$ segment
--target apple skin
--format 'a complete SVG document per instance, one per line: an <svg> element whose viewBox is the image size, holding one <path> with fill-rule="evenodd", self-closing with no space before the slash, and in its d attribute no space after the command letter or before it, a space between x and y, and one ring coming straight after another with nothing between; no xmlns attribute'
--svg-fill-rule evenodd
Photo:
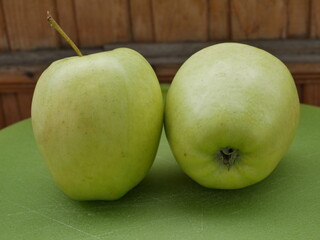
<svg viewBox="0 0 320 240"><path fill-rule="evenodd" d="M32 123L34 135L41 154L47 165L55 181L66 195L75 200L112 200L120 198L139 183L146 175L154 160L157 151L163 124L163 110L164 106L160 86L156 76L151 66L140 54L133 50L125 48L120 48L116 50L79 57L70 57L52 63L41 76L36 86L32 103Z"/></svg>
<svg viewBox="0 0 320 240"><path fill-rule="evenodd" d="M191 56L181 67L174 78L167 95L165 111L165 130L172 151L178 163L186 174L201 185L209 188L228 189L239 189L256 183L267 177L276 167L287 151L294 137L299 120L300 108L298 96L294 81L288 69L280 60L263 50L239 43L221 43L203 49ZM232 149L234 156L231 165L224 153L228 149Z"/></svg>

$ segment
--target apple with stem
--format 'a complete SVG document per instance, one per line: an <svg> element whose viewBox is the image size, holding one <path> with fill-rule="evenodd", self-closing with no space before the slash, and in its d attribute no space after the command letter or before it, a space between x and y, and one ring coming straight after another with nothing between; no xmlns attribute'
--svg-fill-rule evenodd
<svg viewBox="0 0 320 240"><path fill-rule="evenodd" d="M124 48L83 56L80 51L49 14L48 20L55 29L66 39L79 55L55 61L43 72L36 85L32 103L32 125L35 139L41 154L47 165L55 181L65 194L76 200L111 200L118 199L124 195L144 178L153 163L157 150L163 125L163 101L160 86L154 71L144 57L134 50Z"/></svg>
<svg viewBox="0 0 320 240"><path fill-rule="evenodd" d="M297 92L294 81L287 67L277 58L265 51L248 45L236 43L221 43L206 48L196 53L185 62L178 71L169 89L166 101L165 114L165 131L173 153L178 163L186 174L200 184L208 188L231 189L242 188L256 183L267 177L276 167L287 151L294 137L299 119L300 106Z"/></svg>

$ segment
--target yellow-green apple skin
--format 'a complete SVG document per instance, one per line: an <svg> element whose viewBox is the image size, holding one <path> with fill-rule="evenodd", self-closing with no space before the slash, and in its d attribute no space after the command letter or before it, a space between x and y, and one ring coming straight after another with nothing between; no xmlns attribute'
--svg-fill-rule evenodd
<svg viewBox="0 0 320 240"><path fill-rule="evenodd" d="M267 177L276 167L287 151L294 137L299 119L300 107L297 92L293 78L285 65L275 57L263 50L239 43L220 43L199 51L189 58L181 67L174 78L167 95L165 111L165 131L175 158L185 173L200 184L208 188L229 189L236 189L245 187L258 182Z"/></svg>
<svg viewBox="0 0 320 240"><path fill-rule="evenodd" d="M156 76L151 66L138 52L125 48L120 48L116 50L79 57L71 57L54 62L44 72L37 83L32 102L32 123L34 135L41 154L47 165L54 179L66 195L75 200L111 200L118 199L139 183L146 175L154 160L157 151L163 123L163 101L160 86Z"/></svg>

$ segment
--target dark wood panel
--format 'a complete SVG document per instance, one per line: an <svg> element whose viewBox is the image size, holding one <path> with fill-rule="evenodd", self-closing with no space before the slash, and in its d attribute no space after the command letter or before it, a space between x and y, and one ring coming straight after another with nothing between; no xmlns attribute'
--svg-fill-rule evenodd
<svg viewBox="0 0 320 240"><path fill-rule="evenodd" d="M231 38L231 31L230 4L230 0L209 0L209 19L208 17L209 25L209 39L212 40L226 40Z"/></svg>
<svg viewBox="0 0 320 240"><path fill-rule="evenodd" d="M1 94L0 92L0 129L4 128L7 124L6 125L5 116L3 110L3 106Z"/></svg>
<svg viewBox="0 0 320 240"><path fill-rule="evenodd" d="M320 36L320 13L319 15L320 9L320 1L318 0L310 0L310 10L311 14L310 19L310 36L312 39L317 38L317 40Z"/></svg>
<svg viewBox="0 0 320 240"><path fill-rule="evenodd" d="M9 125L21 120L21 116L19 110L16 94L14 93L3 93L0 95L2 99L2 105L3 111L5 118L6 125Z"/></svg>
<svg viewBox="0 0 320 240"><path fill-rule="evenodd" d="M208 40L208 8L206 0L174 0L176 1L168 0L153 0L152 3L153 8L154 20L155 40L158 42L200 41L204 41Z"/></svg>
<svg viewBox="0 0 320 240"><path fill-rule="evenodd" d="M287 67L290 69L291 73L298 77L297 78L296 80L299 82L301 78L302 80L300 81L306 81L306 78L311 80L317 78L320 74L320 63L319 59L315 59L317 60L313 62L306 62L302 61L300 62L296 62L286 63Z"/></svg>
<svg viewBox="0 0 320 240"><path fill-rule="evenodd" d="M209 46L220 43L219 41L213 42L193 42L171 43L118 43L105 45L103 49L97 48L83 48L83 54L90 54L103 51L104 50L110 50L121 47L128 47L136 50L146 57L147 59L156 64L176 63L180 64L197 51ZM298 63L301 67L298 71L314 71L312 70L320 64L320 40L248 40L246 41L238 41L238 42L258 47L272 53L283 61L289 64L293 64ZM64 49L62 50L48 50L21 52L4 52L0 53L0 70L9 66L22 68L35 65L47 65L56 60L76 55L72 49Z"/></svg>
<svg viewBox="0 0 320 240"><path fill-rule="evenodd" d="M169 65L164 65L154 66L154 69L156 74L158 78L160 83L171 83L174 77L180 66L181 65L176 64L173 64Z"/></svg>
<svg viewBox="0 0 320 240"><path fill-rule="evenodd" d="M15 72L13 69L9 71L1 70L0 73L0 93L32 93L35 87L36 83L35 77L36 77L40 76L35 74L37 73L32 73L32 77L28 77L24 72L20 72L18 68L20 68L18 66Z"/></svg>
<svg viewBox="0 0 320 240"><path fill-rule="evenodd" d="M287 32L287 38L307 38L309 35L309 30L310 8L309 10L310 5L310 1L303 0L289 0L288 3L288 7L287 11L288 15Z"/></svg>
<svg viewBox="0 0 320 240"><path fill-rule="evenodd" d="M85 0L76 0L75 3L76 19L78 27L78 31L79 43L81 47L88 47L101 46L104 44L112 42L126 42L132 39L130 27L129 11L128 0L93 0L89 1Z"/></svg>
<svg viewBox="0 0 320 240"><path fill-rule="evenodd" d="M303 87L303 101L301 102L308 104L319 106L320 106L320 84L318 83L312 83L308 84L305 84Z"/></svg>
<svg viewBox="0 0 320 240"><path fill-rule="evenodd" d="M47 10L50 10L53 17L56 17L56 13L55 4L54 0L39 0L35 1L15 0L2 0L7 32L9 40L9 44L12 50L22 50L40 48L48 48L58 47L59 45L56 33L49 25L46 20Z"/></svg>
<svg viewBox="0 0 320 240"><path fill-rule="evenodd" d="M231 4L232 34L233 39L261 39L284 38L286 37L286 33L287 21L286 17L287 9L286 0L248 0L244 1L240 0L231 0Z"/></svg>
<svg viewBox="0 0 320 240"><path fill-rule="evenodd" d="M131 0L130 3L130 8L131 24L132 28L133 40L135 42L153 42L154 40L154 35L153 26L154 28L152 9L151 0Z"/></svg>
<svg viewBox="0 0 320 240"><path fill-rule="evenodd" d="M68 46L48 25L46 21L46 11L50 10L52 14L72 39L81 47L97 47L107 43L120 42L174 42L220 40L298 38L319 38L320 32L320 1L316 0L187 0L93 0L0 0L0 51L11 49L16 50L26 50L38 48L55 48Z"/></svg>
<svg viewBox="0 0 320 240"><path fill-rule="evenodd" d="M21 119L25 119L30 117L31 115L31 107L33 92L29 93L24 93L22 92L17 94L18 105L21 118Z"/></svg>
<svg viewBox="0 0 320 240"><path fill-rule="evenodd" d="M5 25L4 13L2 5L2 0L0 0L0 51L7 50L9 49L9 47L7 39L6 24Z"/></svg>
<svg viewBox="0 0 320 240"><path fill-rule="evenodd" d="M78 28L76 20L74 5L74 0L56 0L56 2L58 17L57 22L58 20L59 24L67 34L75 43L76 44L78 44L78 34L77 30ZM69 44L63 39L59 36L59 40L60 40L62 46L66 46L69 47Z"/></svg>
<svg viewBox="0 0 320 240"><path fill-rule="evenodd" d="M303 102L303 84L296 84L298 94L299 98L299 101L302 102Z"/></svg>

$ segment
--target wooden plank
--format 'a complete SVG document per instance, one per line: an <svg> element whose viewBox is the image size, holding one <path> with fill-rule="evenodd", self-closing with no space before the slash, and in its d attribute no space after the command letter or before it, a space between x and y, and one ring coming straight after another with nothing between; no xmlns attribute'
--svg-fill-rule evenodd
<svg viewBox="0 0 320 240"><path fill-rule="evenodd" d="M57 11L58 15L58 21L60 25L63 29L68 35L75 43L77 46L78 42L78 36L76 19L74 5L74 0L56 0ZM69 44L64 40L60 37L59 38L62 46L66 46L69 47Z"/></svg>
<svg viewBox="0 0 320 240"><path fill-rule="evenodd" d="M284 61L293 74L299 75L299 79L303 79L303 81L313 81L320 75L320 40L258 40L242 41L244 43L264 49L277 56ZM0 82L7 78L11 81L4 84L14 84L13 79L28 79L32 74L42 70L46 67L53 61L74 55L73 50L49 50L21 52L6 52L0 53ZM108 50L121 47L128 47L136 50L146 57L151 64L155 66L175 65L180 65L189 57L194 53L204 48L217 43L218 42L185 42L181 43L118 43L105 45L103 49ZM83 49L83 53L90 54L102 50L98 48L92 49ZM19 76L9 75L12 74L17 74L16 69L18 69Z"/></svg>
<svg viewBox="0 0 320 240"><path fill-rule="evenodd" d="M23 50L39 48L44 48L57 47L58 45L57 35L53 29L51 29L46 20L46 14L47 10L50 10L53 17L56 17L55 12L55 5L54 0L39 0L35 1L15 0L2 0L5 19L7 26L7 32L9 40L9 44L12 50Z"/></svg>
<svg viewBox="0 0 320 240"><path fill-rule="evenodd" d="M301 102L308 104L319 106L320 106L320 84L305 84L303 88L303 101Z"/></svg>
<svg viewBox="0 0 320 240"><path fill-rule="evenodd" d="M6 125L9 125L19 121L20 119L21 121L21 116L19 110L16 94L14 93L3 93L1 94L2 102L2 106L5 118Z"/></svg>
<svg viewBox="0 0 320 240"><path fill-rule="evenodd" d="M13 66L22 65L31 67L40 65L47 66L54 61L64 58L75 56L76 54L72 48L66 48L68 49L54 50L48 50L24 51L8 52L4 52L0 53L0 68L3 66ZM101 52L101 48L91 48L89 49L82 49L82 53L86 55L94 53Z"/></svg>
<svg viewBox="0 0 320 240"><path fill-rule="evenodd" d="M318 0L310 0L310 21L310 37L313 39L317 38L317 40L320 36L320 13L319 15L320 9L320 1Z"/></svg>
<svg viewBox="0 0 320 240"><path fill-rule="evenodd" d="M133 40L135 42L154 42L153 19L151 1L152 0L131 0L130 3L130 11L131 21Z"/></svg>
<svg viewBox="0 0 320 240"><path fill-rule="evenodd" d="M75 3L76 18L78 26L78 31L79 43L81 47L88 47L101 46L104 44L112 42L126 42L131 40L131 34L129 18L129 8L127 0L93 0L89 1L85 0L76 0Z"/></svg>
<svg viewBox="0 0 320 240"><path fill-rule="evenodd" d="M231 30L233 39L237 39L258 38L257 34L259 22L257 10L257 6L258 4L256 0L239 1L237 0L230 0L231 2L230 6L231 16Z"/></svg>
<svg viewBox="0 0 320 240"><path fill-rule="evenodd" d="M6 125L5 118L3 110L3 106L1 94L0 95L0 129L4 128Z"/></svg>
<svg viewBox="0 0 320 240"><path fill-rule="evenodd" d="M226 40L231 38L230 5L230 1L228 0L209 0L209 33L209 39L212 40Z"/></svg>
<svg viewBox="0 0 320 240"><path fill-rule="evenodd" d="M3 7L2 9L2 4L1 0L0 1L0 51L6 50L10 49L9 48L6 30L6 26L4 16Z"/></svg>
<svg viewBox="0 0 320 240"><path fill-rule="evenodd" d="M298 69L305 72L319 70L320 58L320 40L247 40L245 41L238 41L240 42L264 49L277 56L282 60L289 64L299 63L299 66L304 65ZM160 58L170 63L181 63L184 61L194 53L204 48L219 43L216 41L212 42L189 42L167 43L118 43L108 44L104 46L104 50L109 50L121 47L128 47L136 50L147 58L159 59ZM0 53L0 69L19 66L19 70L24 71L24 69L34 69L39 70L38 66L42 66L46 67L51 63L56 60L76 55L72 49L62 49L60 50L46 50L10 52L4 52ZM102 50L101 48L84 48L82 50L84 54L90 54L98 52ZM174 62L177 60L181 62Z"/></svg>
<svg viewBox="0 0 320 240"><path fill-rule="evenodd" d="M155 39L158 42L165 42L188 41L204 41L208 40L208 17L207 0L174 0L176 1L168 0L153 0L152 5L154 17Z"/></svg>
<svg viewBox="0 0 320 240"><path fill-rule="evenodd" d="M158 78L160 83L171 83L174 77L180 66L181 65L171 64L173 65L155 66L154 65L154 70Z"/></svg>
<svg viewBox="0 0 320 240"><path fill-rule="evenodd" d="M320 64L319 62L309 63L299 62L295 62L297 63L286 63L287 68L288 67L292 74L306 74L315 73L320 74Z"/></svg>
<svg viewBox="0 0 320 240"><path fill-rule="evenodd" d="M133 49L137 51L147 58L151 57L154 58L167 58L167 61L171 61L168 63L171 64L173 59L177 57L181 57L187 58L192 54L201 49L210 45L210 43L202 42L174 42L172 43L130 43L122 44L124 43L113 44L109 44L104 46L104 50L110 50L115 48L124 47L128 47ZM1 64L1 57L0 62Z"/></svg>
<svg viewBox="0 0 320 240"><path fill-rule="evenodd" d="M284 38L286 34L286 0L248 0L244 1L240 0L231 0L231 15L232 35L233 39L237 40L242 39L265 39Z"/></svg>
<svg viewBox="0 0 320 240"><path fill-rule="evenodd" d="M21 117L21 119L25 119L30 117L31 115L31 105L32 101L33 93L18 93L17 96L19 110Z"/></svg>
<svg viewBox="0 0 320 240"><path fill-rule="evenodd" d="M42 69L42 70L35 72L32 80L33 80L34 83L36 84L36 83L42 74L45 69Z"/></svg>
<svg viewBox="0 0 320 240"><path fill-rule="evenodd" d="M303 86L305 85L301 84L296 84L298 94L300 103L304 102L303 101Z"/></svg>
<svg viewBox="0 0 320 240"><path fill-rule="evenodd" d="M14 71L0 71L0 93L18 93L16 92L32 93L34 88L36 84L36 81L31 77L26 76L25 73L17 71L16 69L15 73Z"/></svg>
<svg viewBox="0 0 320 240"><path fill-rule="evenodd" d="M287 37L290 38L307 38L309 33L309 12L310 2L305 0L289 0L288 3L288 12L287 33Z"/></svg>

